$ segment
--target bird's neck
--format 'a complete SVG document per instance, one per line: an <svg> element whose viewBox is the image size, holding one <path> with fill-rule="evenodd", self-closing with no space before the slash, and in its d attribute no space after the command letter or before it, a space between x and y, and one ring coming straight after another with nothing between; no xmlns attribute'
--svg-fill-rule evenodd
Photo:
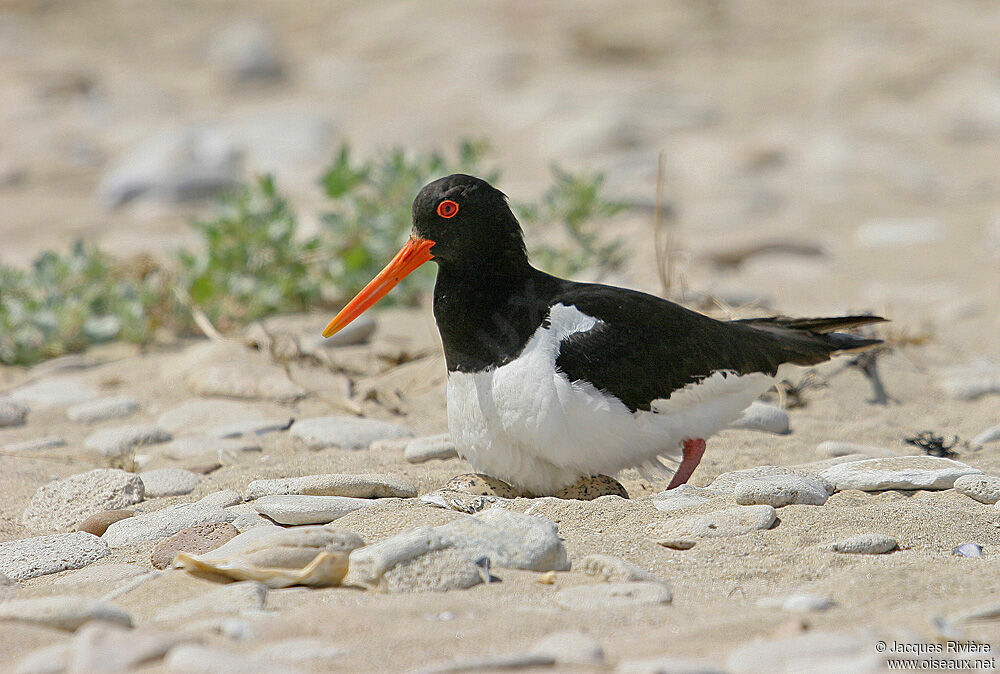
<svg viewBox="0 0 1000 674"><path fill-rule="evenodd" d="M551 297L554 291L553 278L534 269L524 259L523 263L480 268L440 266L434 292L434 313L442 339L448 371L476 372L503 365L515 359L547 316Z"/></svg>

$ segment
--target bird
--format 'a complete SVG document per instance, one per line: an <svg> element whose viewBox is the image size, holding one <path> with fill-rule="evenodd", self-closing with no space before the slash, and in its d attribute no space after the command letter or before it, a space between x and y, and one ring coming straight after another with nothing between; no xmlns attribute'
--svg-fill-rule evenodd
<svg viewBox="0 0 1000 674"><path fill-rule="evenodd" d="M428 261L438 264L432 304L447 367L447 419L457 451L478 472L532 495L552 495L580 481L635 467L645 474L672 474L668 490L686 483L703 457L707 438L728 426L792 367L815 365L841 353L867 350L881 341L840 331L886 320L874 315L804 318L773 317L720 321L656 296L625 288L564 280L537 269L530 264L522 230L504 193L478 177L455 173L424 185L413 202L411 235L397 255L324 329L324 337L332 336L385 296L403 278Z"/></svg>

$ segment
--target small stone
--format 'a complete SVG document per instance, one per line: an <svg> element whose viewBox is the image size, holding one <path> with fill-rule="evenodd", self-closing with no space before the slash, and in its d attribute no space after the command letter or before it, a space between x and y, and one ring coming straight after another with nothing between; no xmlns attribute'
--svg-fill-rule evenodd
<svg viewBox="0 0 1000 674"><path fill-rule="evenodd" d="M292 427L290 433L304 442L312 449L316 450L334 447L345 449L366 449L373 441L388 438L411 437L412 433L404 427L378 420L346 416L327 416L306 419L296 422Z"/></svg>
<svg viewBox="0 0 1000 674"><path fill-rule="evenodd" d="M895 247L935 243L944 239L944 229L939 222L932 220L922 220L882 218L871 220L860 226L855 233L855 240L859 245L871 248L882 247Z"/></svg>
<svg viewBox="0 0 1000 674"><path fill-rule="evenodd" d="M719 474L707 489L717 492L732 493L741 482L754 479L762 479L781 476L797 475L818 481L827 488L828 493L833 493L834 489L833 484L820 477L818 470L807 467L790 467L766 465Z"/></svg>
<svg viewBox="0 0 1000 674"><path fill-rule="evenodd" d="M22 521L25 527L37 531L67 529L96 512L126 508L142 501L144 497L144 487L140 478L134 474L116 469L97 469L46 484L37 490L23 515Z"/></svg>
<svg viewBox="0 0 1000 674"><path fill-rule="evenodd" d="M955 548L952 552L954 555L969 558L979 558L983 557L983 549L980 545L973 543L965 543Z"/></svg>
<svg viewBox="0 0 1000 674"><path fill-rule="evenodd" d="M98 391L92 388L77 377L52 377L19 387L10 393L10 399L16 403L22 403L33 409L67 406L85 402L100 397Z"/></svg>
<svg viewBox="0 0 1000 674"><path fill-rule="evenodd" d="M886 448L836 441L826 441L817 445L817 452L823 456L836 457L849 456L855 454L860 454L870 458L895 456L896 452Z"/></svg>
<svg viewBox="0 0 1000 674"><path fill-rule="evenodd" d="M555 602L564 608L574 610L603 610L647 604L664 604L672 602L672 593L668 586L659 582L627 582L623 583L607 583L596 585L579 585L562 588L555 593Z"/></svg>
<svg viewBox="0 0 1000 674"><path fill-rule="evenodd" d="M956 479L953 486L956 491L984 504L993 504L1000 501L1000 477L982 474L974 474L960 477Z"/></svg>
<svg viewBox="0 0 1000 674"><path fill-rule="evenodd" d="M101 429L90 434L84 441L84 448L95 452L103 458L119 458L140 447L171 441L172 437L167 431L155 426L143 425L135 425Z"/></svg>
<svg viewBox="0 0 1000 674"><path fill-rule="evenodd" d="M158 542L151 553L151 562L155 569L164 569L169 567L178 552L184 552L195 555L203 554L219 548L223 544L236 537L239 533L235 526L226 522L211 522L186 528Z"/></svg>
<svg viewBox="0 0 1000 674"><path fill-rule="evenodd" d="M290 380L285 370L279 366L262 357L249 356L235 361L211 364L196 369L186 376L185 381L189 389L195 394L208 397L215 396L256 400L272 400L278 402L292 402L305 396L308 392Z"/></svg>
<svg viewBox="0 0 1000 674"><path fill-rule="evenodd" d="M0 621L15 621L29 623L67 631L74 631L89 621L96 620L132 627L132 620L128 613L112 603L76 596L53 596L18 600L11 600L0 604Z"/></svg>
<svg viewBox="0 0 1000 674"><path fill-rule="evenodd" d="M975 446L979 446L995 442L1000 441L1000 424L984 431L975 437L971 442Z"/></svg>
<svg viewBox="0 0 1000 674"><path fill-rule="evenodd" d="M796 475L786 475L746 480L738 484L734 490L733 495L736 502L741 505L768 505L776 508L792 505L823 505L829 496L826 488L818 481Z"/></svg>
<svg viewBox="0 0 1000 674"><path fill-rule="evenodd" d="M208 429L207 434L215 437L227 439L250 435L262 436L268 434L288 430L295 421L290 417L263 417L214 426Z"/></svg>
<svg viewBox="0 0 1000 674"><path fill-rule="evenodd" d="M869 533L853 536L828 545L828 549L834 552L852 554L884 554L898 549L898 542L894 537L882 534Z"/></svg>
<svg viewBox="0 0 1000 674"><path fill-rule="evenodd" d="M902 456L904 457L881 458L845 463L827 468L820 473L821 477L834 484L838 490L857 489L864 491L875 491L893 489L947 489L952 487L957 479L965 475L982 474L980 470L950 459L927 456Z"/></svg>
<svg viewBox="0 0 1000 674"><path fill-rule="evenodd" d="M104 421L111 419L129 417L139 409L139 403L129 396L122 395L90 401L69 407L66 412L68 419L74 422L89 424Z"/></svg>
<svg viewBox="0 0 1000 674"><path fill-rule="evenodd" d="M377 500L334 496L283 495L261 497L252 503L258 512L281 524L287 525L326 524L356 510L375 504Z"/></svg>
<svg viewBox="0 0 1000 674"><path fill-rule="evenodd" d="M653 574L641 568L636 565L614 556L605 554L591 554L580 561L580 568L589 575L599 577L604 581L613 583L647 581L664 582Z"/></svg>
<svg viewBox="0 0 1000 674"><path fill-rule="evenodd" d="M791 433L789 415L783 410L774 406L755 401L742 413L740 417L729 425L730 429L751 430L781 435L785 435Z"/></svg>
<svg viewBox="0 0 1000 674"><path fill-rule="evenodd" d="M799 594L783 598L771 598L763 599L757 602L758 606L765 608L781 608L782 610L803 613L825 611L836 604L831 598L805 594Z"/></svg>
<svg viewBox="0 0 1000 674"><path fill-rule="evenodd" d="M110 554L108 547L102 539L86 532L75 532L8 541L0 544L0 572L15 580L23 580L66 570L81 568Z"/></svg>
<svg viewBox="0 0 1000 674"><path fill-rule="evenodd" d="M215 36L209 52L211 60L225 75L238 82L255 79L266 79L280 77L283 71L275 46L273 37L265 25L254 22L239 22L227 27Z"/></svg>
<svg viewBox="0 0 1000 674"><path fill-rule="evenodd" d="M687 484L683 484L675 488L662 491L653 496L653 505L659 512L673 512L698 506L719 495L719 493L711 490L697 487Z"/></svg>
<svg viewBox="0 0 1000 674"><path fill-rule="evenodd" d="M670 657L659 657L646 659L621 661L615 670L615 674L726 674L725 671L709 663Z"/></svg>
<svg viewBox="0 0 1000 674"><path fill-rule="evenodd" d="M247 500L253 500L263 496L299 494L322 496L341 496L357 498L386 498L390 497L411 498L416 496L417 490L413 485L401 477L391 474L324 474L300 477L263 480L255 480L248 485L245 496Z"/></svg>
<svg viewBox="0 0 1000 674"><path fill-rule="evenodd" d="M225 508L243 503L243 496L238 492L231 489L227 489L211 493L201 498L198 502L204 505L210 505Z"/></svg>
<svg viewBox="0 0 1000 674"><path fill-rule="evenodd" d="M77 531L81 531L89 533L95 536L102 536L109 526L115 522L128 517L132 517L135 513L133 511L125 509L114 509L100 512L92 515L79 522L76 527Z"/></svg>
<svg viewBox="0 0 1000 674"><path fill-rule="evenodd" d="M738 536L757 530L766 530L772 526L776 518L776 511L771 505L750 505L726 509L702 515L693 515L669 520L659 525L658 536L670 538L685 538L689 537L712 538Z"/></svg>
<svg viewBox="0 0 1000 674"><path fill-rule="evenodd" d="M4 450L12 454L27 453L62 447L66 445L66 441L62 437L56 436L45 436L43 437L11 444L4 446Z"/></svg>
<svg viewBox="0 0 1000 674"><path fill-rule="evenodd" d="M406 444L404 452L404 459L410 463L418 464L433 460L445 460L459 457L458 453L449 433L438 435L421 437L410 441Z"/></svg>
<svg viewBox="0 0 1000 674"><path fill-rule="evenodd" d="M811 630L802 634L778 639L753 641L732 651L726 661L726 671L732 674L758 674L762 672L877 672L885 670L881 655L873 647L873 640L867 636Z"/></svg>
<svg viewBox="0 0 1000 674"><path fill-rule="evenodd" d="M605 659L605 654L599 642L591 636L579 631L565 631L550 634L536 641L530 648L530 652L551 657L557 664L576 665L602 665Z"/></svg>
<svg viewBox="0 0 1000 674"><path fill-rule="evenodd" d="M671 549L680 550L687 550L692 548L696 545L695 541L680 539L661 539L656 541L657 544Z"/></svg>
<svg viewBox="0 0 1000 674"><path fill-rule="evenodd" d="M481 568L464 553L451 549L443 549L419 556L396 565L385 573L378 588L391 593L418 592L442 592L467 589L483 582L483 574Z"/></svg>
<svg viewBox="0 0 1000 674"><path fill-rule="evenodd" d="M30 411L28 407L7 398L0 398L0 428L20 426L24 424Z"/></svg>
<svg viewBox="0 0 1000 674"><path fill-rule="evenodd" d="M1000 364L991 361L981 360L963 364L950 368L943 372L939 383L941 387L948 396L960 400L973 400L988 394L1000 394Z"/></svg>
<svg viewBox="0 0 1000 674"><path fill-rule="evenodd" d="M200 484L201 478L196 474L187 470L175 468L165 468L140 473L139 476L142 480L145 487L145 498L153 498L189 494Z"/></svg>
<svg viewBox="0 0 1000 674"><path fill-rule="evenodd" d="M123 672L132 671L159 660L176 644L188 640L181 635L140 629L126 629L118 625L101 622L94 622L82 626L74 635L68 669L72 672Z"/></svg>
<svg viewBox="0 0 1000 674"><path fill-rule="evenodd" d="M196 503L171 506L156 511L134 516L111 524L102 537L109 547L118 548L167 537L189 527L210 522L229 522L235 517L221 507Z"/></svg>
<svg viewBox="0 0 1000 674"><path fill-rule="evenodd" d="M201 475L207 475L223 467L222 464L218 462L208 462L204 463L191 464L186 468L194 473ZM242 496L239 496L240 500L242 500Z"/></svg>
<svg viewBox="0 0 1000 674"><path fill-rule="evenodd" d="M268 589L264 584L253 581L242 581L224 585L206 592L194 598L171 604L159 610L153 619L157 621L165 621L181 619L189 619L192 615L203 616L223 614L238 614L249 611L258 611L264 608Z"/></svg>

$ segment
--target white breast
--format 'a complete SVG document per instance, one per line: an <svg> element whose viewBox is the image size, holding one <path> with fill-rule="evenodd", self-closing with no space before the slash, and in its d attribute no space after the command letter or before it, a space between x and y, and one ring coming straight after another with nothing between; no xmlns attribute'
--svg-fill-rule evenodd
<svg viewBox="0 0 1000 674"><path fill-rule="evenodd" d="M449 426L459 452L477 470L538 494L549 494L586 476L601 474L613 475L624 468L658 464L658 458L679 462L684 438L707 438L735 419L750 403L773 383L774 378L764 374L742 375L720 372L673 393L669 399L653 401L653 411L632 412L614 396L604 394L587 382L571 382L555 365L561 341L572 334L590 330L600 322L574 307L557 304L551 308L548 325L540 326L517 358L509 364L475 373L449 372L447 391Z"/></svg>

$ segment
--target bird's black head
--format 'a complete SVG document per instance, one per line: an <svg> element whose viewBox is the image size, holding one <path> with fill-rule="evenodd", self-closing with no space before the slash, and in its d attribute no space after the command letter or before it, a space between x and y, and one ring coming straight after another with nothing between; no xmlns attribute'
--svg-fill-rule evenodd
<svg viewBox="0 0 1000 674"><path fill-rule="evenodd" d="M431 182L418 193L413 204L413 229L410 239L391 262L328 325L323 334L328 337L344 327L389 292L401 279L426 262L432 260L461 274L467 271L481 275L491 272L510 275L522 272L528 265L523 237L519 224L508 206L506 196L483 180L469 175L455 174Z"/></svg>
<svg viewBox="0 0 1000 674"><path fill-rule="evenodd" d="M430 251L437 263L453 267L472 267L479 269L525 263L526 257L523 235L520 226L510 209L505 195L482 179L463 174L454 174L434 181L423 187L414 200L412 211L414 236L436 242Z"/></svg>

